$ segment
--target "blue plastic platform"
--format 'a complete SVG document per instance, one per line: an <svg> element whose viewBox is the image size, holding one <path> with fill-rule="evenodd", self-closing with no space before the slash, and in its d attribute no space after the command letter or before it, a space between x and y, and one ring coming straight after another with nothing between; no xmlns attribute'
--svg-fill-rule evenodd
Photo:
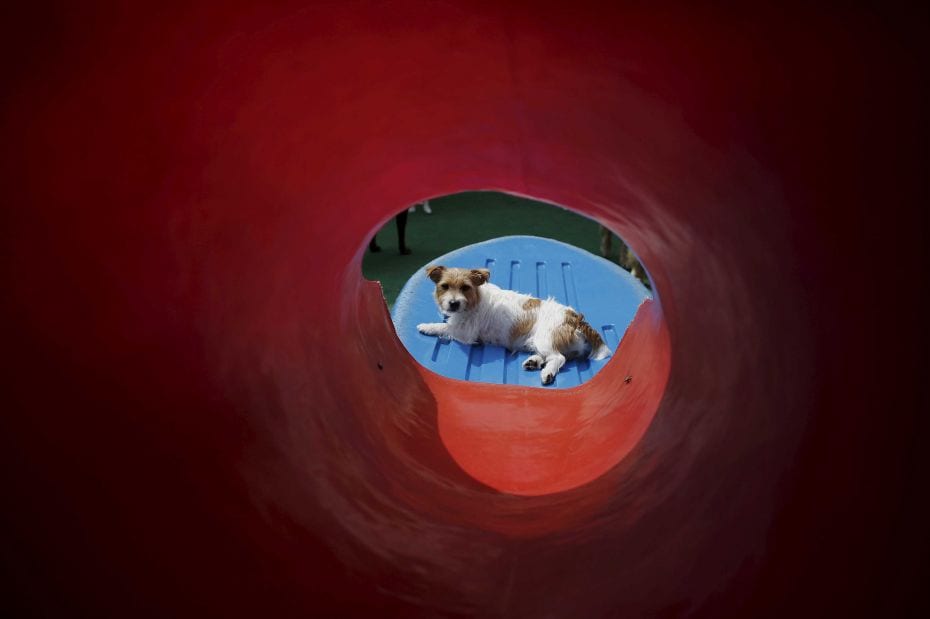
<svg viewBox="0 0 930 619"><path fill-rule="evenodd" d="M431 265L470 268L488 268L491 273L491 282L501 287L543 298L550 296L584 314L586 320L599 331L612 352L616 353L621 338L642 302L651 297L649 290L617 264L565 243L535 236L509 236L467 246L432 260L409 279L398 296L392 314L398 336L409 352L421 365L443 376L469 381L550 388L571 388L590 380L613 356L601 361L573 360L565 364L552 385L542 387L538 371L523 370L522 363L530 354L523 352L514 354L502 347L485 345L468 345L419 333L416 324L444 320L433 299L434 283L426 276L425 267Z"/></svg>

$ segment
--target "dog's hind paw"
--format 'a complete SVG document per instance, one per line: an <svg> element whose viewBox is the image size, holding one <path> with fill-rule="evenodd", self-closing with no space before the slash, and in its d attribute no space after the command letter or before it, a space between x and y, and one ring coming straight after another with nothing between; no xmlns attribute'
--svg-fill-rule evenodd
<svg viewBox="0 0 930 619"><path fill-rule="evenodd" d="M523 362L522 367L526 370L534 370L538 369L543 365L544 359L539 355L532 355Z"/></svg>
<svg viewBox="0 0 930 619"><path fill-rule="evenodd" d="M596 350L592 351L589 357L592 360L598 361L606 358L612 354L612 351L605 344L601 344Z"/></svg>

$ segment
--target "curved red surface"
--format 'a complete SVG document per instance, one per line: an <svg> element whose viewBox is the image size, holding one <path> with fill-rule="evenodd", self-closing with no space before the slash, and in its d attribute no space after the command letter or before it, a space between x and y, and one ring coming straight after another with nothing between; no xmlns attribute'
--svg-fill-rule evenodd
<svg viewBox="0 0 930 619"><path fill-rule="evenodd" d="M569 390L553 391L526 387L482 384L467 385L429 371L423 373L428 389L435 395L438 433L443 444L459 466L477 480L496 490L517 495L537 496L570 490L597 479L628 455L642 437L657 411L669 376L670 356L668 333L658 303L646 300L638 310L610 363L589 382Z"/></svg>
<svg viewBox="0 0 930 619"><path fill-rule="evenodd" d="M918 300L925 222L919 213L926 141L919 16L842 13L797 15L612 12L575 3L557 8L401 3L209 8L78 8L9 17L3 105L7 343L4 417L6 569L11 605L38 615L664 617L900 616L916 598L926 519L913 500L923 486L917 459ZM622 432L624 381L602 380L582 403L608 422L604 440L629 441L630 452L569 483L556 474L523 497L493 488L504 474L483 459L489 428L469 426L469 406L493 424L495 397L424 374L396 341L377 288L360 276L360 259L370 233L400 208L425 197L486 187L560 203L599 219L623 234L651 270L666 322L668 381L652 423ZM653 363L635 351L630 362Z"/></svg>

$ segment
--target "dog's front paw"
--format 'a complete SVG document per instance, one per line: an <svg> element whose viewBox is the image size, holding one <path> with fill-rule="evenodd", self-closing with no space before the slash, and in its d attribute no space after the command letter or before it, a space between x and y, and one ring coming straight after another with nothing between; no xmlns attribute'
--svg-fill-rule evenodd
<svg viewBox="0 0 930 619"><path fill-rule="evenodd" d="M555 377L555 373L545 368L541 373L541 381L543 385L549 385L554 383Z"/></svg>
<svg viewBox="0 0 930 619"><path fill-rule="evenodd" d="M421 323L417 325L417 330L421 333L426 335L437 336L441 335L444 333L446 325L442 323Z"/></svg>

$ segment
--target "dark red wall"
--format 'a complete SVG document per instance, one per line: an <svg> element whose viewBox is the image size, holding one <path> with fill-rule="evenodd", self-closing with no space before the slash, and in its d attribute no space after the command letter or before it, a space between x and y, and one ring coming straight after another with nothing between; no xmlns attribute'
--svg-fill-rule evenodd
<svg viewBox="0 0 930 619"><path fill-rule="evenodd" d="M920 441L926 436L918 360L923 356L926 217L926 16L892 11L615 11L576 3L500 7L495 3L334 3L266 8L224 2L215 8L28 8L4 17L3 139L5 364L3 424L6 603L25 614L68 616L342 616L675 617L900 616L916 603L927 538L917 499L926 487ZM438 438L437 410L457 393L430 383L397 343L378 293L360 274L361 254L372 231L415 199L473 189L499 189L557 202L607 222L626 237L651 271L667 324L671 353L669 383L654 420L632 452L600 478L567 492L525 498L496 492L464 474Z"/></svg>

